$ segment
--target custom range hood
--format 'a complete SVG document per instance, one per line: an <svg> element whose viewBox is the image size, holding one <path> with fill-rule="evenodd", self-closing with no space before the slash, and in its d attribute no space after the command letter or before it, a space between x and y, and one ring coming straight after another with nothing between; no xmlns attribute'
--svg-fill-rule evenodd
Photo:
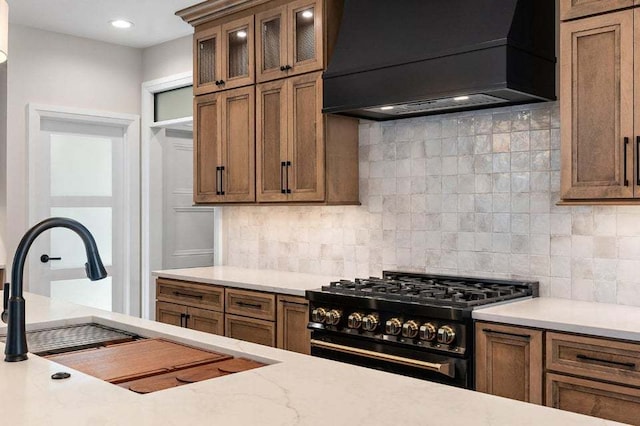
<svg viewBox="0 0 640 426"><path fill-rule="evenodd" d="M336 45L324 76L324 112L341 114L377 120L395 119L413 116L550 100L555 100L555 0L345 0L342 22Z"/></svg>

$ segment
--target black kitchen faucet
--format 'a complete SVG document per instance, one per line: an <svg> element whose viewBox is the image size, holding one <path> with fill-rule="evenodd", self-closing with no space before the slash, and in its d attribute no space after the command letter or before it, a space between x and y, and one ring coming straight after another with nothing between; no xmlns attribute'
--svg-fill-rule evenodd
<svg viewBox="0 0 640 426"><path fill-rule="evenodd" d="M5 362L14 362L26 360L28 352L26 338L25 313L25 301L23 297L23 277L24 267L29 249L34 241L40 234L49 229L59 227L70 229L78 234L85 245L87 260L85 267L87 277L93 281L105 278L107 273L100 258L95 240L87 228L73 219L56 217L46 219L37 224L27 231L17 247L12 266L11 283L4 284L4 309L2 313L2 321L8 325L5 347Z"/></svg>

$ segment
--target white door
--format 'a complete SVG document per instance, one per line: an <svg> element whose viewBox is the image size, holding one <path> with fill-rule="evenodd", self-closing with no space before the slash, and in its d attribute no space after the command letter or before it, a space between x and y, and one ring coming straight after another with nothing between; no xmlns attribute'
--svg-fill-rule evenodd
<svg viewBox="0 0 640 426"><path fill-rule="evenodd" d="M189 131L166 129L163 141L163 269L185 268L203 266L211 266L214 262L214 215L215 209L211 207L193 205L193 134Z"/></svg>
<svg viewBox="0 0 640 426"><path fill-rule="evenodd" d="M30 250L29 263L29 291L111 311L124 311L125 290L123 286L127 261L124 256L129 252L124 244L126 234L124 212L125 195L124 180L125 173L124 142L125 128L121 127L51 118L41 118L37 135L30 143L30 221L32 225L47 217L67 217L77 220L88 228L96 240L101 257L109 276L101 281L91 282L86 278L84 267L86 256L84 247L79 237L72 231L60 228L53 229L41 235Z"/></svg>

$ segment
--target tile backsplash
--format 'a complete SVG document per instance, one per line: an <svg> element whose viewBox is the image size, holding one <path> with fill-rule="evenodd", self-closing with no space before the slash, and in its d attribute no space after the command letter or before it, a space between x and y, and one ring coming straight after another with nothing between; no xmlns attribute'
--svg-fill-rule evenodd
<svg viewBox="0 0 640 426"><path fill-rule="evenodd" d="M546 103L383 122L362 121L360 125L360 206L257 206L223 208L223 226L227 236L226 251L228 265L336 275L348 278L381 274L385 268L508 278L523 278L540 280L541 295L640 306L640 206L585 206L575 207L557 206L560 184L560 139L558 103Z"/></svg>

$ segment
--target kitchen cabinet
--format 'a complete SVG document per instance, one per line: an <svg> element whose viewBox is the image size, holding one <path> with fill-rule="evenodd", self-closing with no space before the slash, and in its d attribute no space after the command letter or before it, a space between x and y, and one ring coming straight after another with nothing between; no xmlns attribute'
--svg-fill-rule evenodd
<svg viewBox="0 0 640 426"><path fill-rule="evenodd" d="M310 355L310 338L311 334L307 327L309 316L309 305L307 299L292 296L278 295L277 300L277 347L283 349Z"/></svg>
<svg viewBox="0 0 640 426"><path fill-rule="evenodd" d="M640 3L638 0L586 0L560 0L560 19L567 20L614 11L631 7Z"/></svg>
<svg viewBox="0 0 640 426"><path fill-rule="evenodd" d="M562 185L562 200L576 204L600 202L617 203L637 203L640 199L640 83L633 80L640 65L640 9L634 8L560 23L561 73L561 89ZM603 4L608 2L590 2L589 4Z"/></svg>
<svg viewBox="0 0 640 426"><path fill-rule="evenodd" d="M255 15L256 29L256 46L257 83L300 74L323 69L324 42L323 23L323 0L298 0L260 13Z"/></svg>
<svg viewBox="0 0 640 426"><path fill-rule="evenodd" d="M254 50L254 25L253 16L247 16L197 32L194 36L194 95L200 95L254 84L255 78Z"/></svg>
<svg viewBox="0 0 640 426"><path fill-rule="evenodd" d="M255 100L254 87L250 86L214 94L196 97L194 101L194 179L195 185L194 198L196 203L223 202L227 203L255 201L255 136L254 132L255 110Z"/></svg>
<svg viewBox="0 0 640 426"><path fill-rule="evenodd" d="M358 119L322 114L323 99L322 73L335 45L342 13L343 0L251 0L232 4L227 8L212 1L201 7L180 15L195 27L194 42L194 141L194 200L195 204L259 203L297 203L331 205L359 204L358 139ZM246 34L249 69L257 68L255 79L253 74L234 81L227 74L234 68L228 64L237 56L230 55L233 37L250 22L256 27ZM245 98L236 98L235 109L230 108L228 100L243 93ZM233 81L250 86L230 90ZM255 99L240 91L255 89ZM251 37L255 38L255 53L252 48Z"/></svg>
<svg viewBox="0 0 640 426"><path fill-rule="evenodd" d="M475 327L476 339L476 390L491 394L527 402L542 404L543 386L543 332L539 330L488 323L478 322Z"/></svg>
<svg viewBox="0 0 640 426"><path fill-rule="evenodd" d="M226 331L225 336L228 337L251 342L268 346L276 347L276 327L275 322L228 314L225 317L225 325Z"/></svg>
<svg viewBox="0 0 640 426"><path fill-rule="evenodd" d="M156 289L156 320L164 323L220 335L224 335L224 320L223 316L224 304L224 289L219 287L181 281L169 280L158 278Z"/></svg>
<svg viewBox="0 0 640 426"><path fill-rule="evenodd" d="M226 288L225 293L226 316L225 318L226 336L265 345L272 346L276 346L276 298L274 294L268 293Z"/></svg>

